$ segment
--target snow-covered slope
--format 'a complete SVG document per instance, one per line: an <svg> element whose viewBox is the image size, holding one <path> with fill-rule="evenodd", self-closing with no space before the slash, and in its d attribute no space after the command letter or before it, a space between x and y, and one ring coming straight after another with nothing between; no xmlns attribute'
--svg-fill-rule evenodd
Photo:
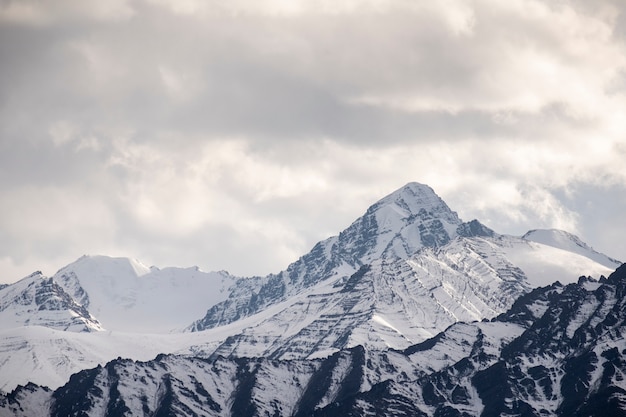
<svg viewBox="0 0 626 417"><path fill-rule="evenodd" d="M622 263L596 251L576 236L565 231L554 229L537 229L527 232L523 237L524 239L550 246L570 252L582 255L608 268L614 269Z"/></svg>
<svg viewBox="0 0 626 417"><path fill-rule="evenodd" d="M126 258L114 258L103 256L84 256L75 262L61 269L51 278L79 303L90 311L102 324L108 330L143 333L167 332L183 328L203 313L207 307L224 300L229 295L227 290L237 279L224 272L204 272L196 268L168 268L146 267L138 261Z"/></svg>
<svg viewBox="0 0 626 417"><path fill-rule="evenodd" d="M59 387L73 374L81 370L102 365L117 357L131 358L137 360L150 360L162 352L190 355L194 353L193 347L199 344L208 346L207 339L223 340L226 335L197 333L147 334L128 333L113 331L103 331L92 333L81 333L62 331L40 326L26 326L16 328L0 330L0 391L10 391L18 385L25 385L29 382L53 388Z"/></svg>
<svg viewBox="0 0 626 417"><path fill-rule="evenodd" d="M539 285L546 285L556 281L566 284L576 282L582 270L598 278L612 271L581 255L533 243L520 238L490 234L489 236L457 237L443 247L425 248L407 259L379 260L365 266L349 277L338 277L326 280L291 297L287 300L252 316L253 324L225 340L213 354L225 356L262 356L287 359L319 357L346 348L362 345L370 349L383 350L389 348L402 349L431 337L458 321L472 321L495 317L510 307L517 298ZM211 354L212 343L210 349L204 349L204 354ZM516 261L523 259L523 265Z"/></svg>
<svg viewBox="0 0 626 417"><path fill-rule="evenodd" d="M14 284L0 289L0 329L4 329L34 325L44 326L54 329L77 332L88 332L101 330L101 324L89 312L85 307L78 303L60 286L52 279L44 277L40 272L36 272Z"/></svg>
<svg viewBox="0 0 626 417"><path fill-rule="evenodd" d="M28 416L33 404L40 405L38 416L99 415L110 417L122 415L285 416L305 416L328 417L341 415L494 417L505 415L527 416L590 417L622 416L626 414L626 362L622 357L626 344L622 335L626 332L626 266L622 266L609 277L600 282L583 279L567 286L556 284L534 290L522 297L505 313L490 322L456 323L433 338L404 350L371 351L360 347L343 350L328 357L312 360L278 360L266 358L218 358L212 360L174 355L162 355L149 362L116 359L106 365L77 373L63 386L53 391L30 385L0 397L0 410L9 416Z"/></svg>

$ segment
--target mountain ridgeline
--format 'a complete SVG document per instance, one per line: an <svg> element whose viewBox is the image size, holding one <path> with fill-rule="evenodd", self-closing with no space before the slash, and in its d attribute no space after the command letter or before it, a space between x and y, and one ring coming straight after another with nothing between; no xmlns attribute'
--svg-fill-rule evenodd
<svg viewBox="0 0 626 417"><path fill-rule="evenodd" d="M560 230L533 230L520 237L499 234L476 220L464 222L426 185L410 183L374 204L344 231L315 245L311 251L279 273L264 277L238 278L223 272L204 272L196 268L150 268L133 259L86 255L47 278L39 272L0 289L0 394L0 416L68 416L91 415L120 416L336 416L343 415L482 416L510 415L541 416L625 415L624 355L626 346L623 341L625 270L621 263L594 250L575 236Z"/></svg>
<svg viewBox="0 0 626 417"><path fill-rule="evenodd" d="M308 360L274 360L267 358L203 358L175 355L162 355L147 363L118 358L103 366L77 373L63 386L53 391L33 385L18 388L0 399L2 415L28 416L34 405L39 407L37 415L46 416L102 415L106 417L139 415L154 416L316 416L320 417L351 416L503 416L626 416L626 362L623 357L626 350L626 266L622 266L606 279L598 281L582 277L579 282L565 286L557 283L534 290L517 300L508 311L489 321L455 324L433 338L403 350L371 351L360 346L340 351L322 359Z"/></svg>

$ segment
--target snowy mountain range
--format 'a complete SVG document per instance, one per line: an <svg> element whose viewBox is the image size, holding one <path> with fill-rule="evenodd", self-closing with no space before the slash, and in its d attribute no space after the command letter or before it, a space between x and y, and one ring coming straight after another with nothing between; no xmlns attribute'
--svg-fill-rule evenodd
<svg viewBox="0 0 626 417"><path fill-rule="evenodd" d="M176 355L161 355L152 361L142 362L119 358L108 363L73 375L66 384L54 391L30 383L0 398L0 410L14 416L142 415L151 416L381 416L568 416L620 416L626 414L626 362L623 358L626 345L623 335L626 330L626 266L622 266L606 279L596 281L582 277L579 282L565 286L557 283L534 290L518 299L509 310L490 321L454 324L435 337L403 350L368 350L360 346L339 351L325 358L290 360L263 358L226 358L221 356L214 359Z"/></svg>
<svg viewBox="0 0 626 417"><path fill-rule="evenodd" d="M392 357L412 362L406 353L417 346L437 346L441 331L467 327L475 334L457 342L466 349L479 332L501 334L491 349L496 350L526 330L520 323L454 324L495 318L538 288L560 281L554 288L577 282L580 276L606 277L621 263L593 250L574 235L559 230L533 230L520 237L499 235L476 220L464 222L426 185L410 183L371 206L364 214L339 235L324 240L282 272L264 277L236 278L225 272L204 273L196 268L149 268L135 260L86 255L49 278L37 273L0 289L0 390L9 391L20 385L27 386L4 398L5 411L22 396L33 403L59 404L59 398L78 394L63 393L73 373L95 375L93 380L123 381L121 368L128 366L155 368L199 367L230 375L220 383L214 375L216 387L266 366L279 368L262 372L279 372L300 387L291 389L300 392L308 377L323 380L331 390L331 379L347 370L332 369L357 354L375 362ZM299 415L295 410L327 409L342 389L334 393L320 391L318 401L285 405L279 415ZM345 388L351 395L364 394L371 388L390 380L398 382L397 365L381 364L388 369L357 389ZM160 389L192 389L202 377L192 372L185 376L178 373L166 383L159 379ZM413 379L455 364L447 353L448 359L420 361L420 371L412 370ZM223 389L225 403L210 395L218 410L232 409L232 397L239 388ZM129 410L157 410L157 405L138 402ZM68 415L49 407L51 415ZM100 366L118 357L130 358ZM319 374L322 367L335 376ZM601 285L586 283L583 289ZM281 367L293 368L294 376ZM171 354L149 361L159 354ZM38 388L44 385L58 391Z"/></svg>

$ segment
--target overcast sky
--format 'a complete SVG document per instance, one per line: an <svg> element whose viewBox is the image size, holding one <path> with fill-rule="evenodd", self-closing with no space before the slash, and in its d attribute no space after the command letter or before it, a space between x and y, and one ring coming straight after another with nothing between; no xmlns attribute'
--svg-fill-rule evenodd
<svg viewBox="0 0 626 417"><path fill-rule="evenodd" d="M626 257L626 4L619 0L480 0L468 1L370 0L96 0L0 0L0 282L12 282L38 269L48 276L85 253L132 257L154 266L198 266L205 270L226 270L237 275L261 275L282 270L319 241L343 230L377 200L412 180L430 185L464 220L478 219L500 233L521 235L529 229L553 227L572 231L596 249L623 261Z"/></svg>

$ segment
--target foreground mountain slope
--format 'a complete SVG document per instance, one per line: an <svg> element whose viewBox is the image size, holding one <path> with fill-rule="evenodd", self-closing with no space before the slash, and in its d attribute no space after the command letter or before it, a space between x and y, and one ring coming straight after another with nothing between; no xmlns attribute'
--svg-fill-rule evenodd
<svg viewBox="0 0 626 417"><path fill-rule="evenodd" d="M281 360L219 357L214 360L164 355L146 363L117 359L104 366L77 373L67 384L53 392L33 385L22 387L0 398L0 415L23 416L32 404L41 404L40 416L94 415L113 416L127 415L282 416L336 416L340 415L419 416L617 416L626 414L626 363L623 359L626 344L623 335L626 330L626 266L622 266L608 278L599 282L582 278L579 283L567 285L555 284L535 290L518 299L511 309L490 322L458 323L431 339L402 351L368 351L360 347L338 352L322 360Z"/></svg>
<svg viewBox="0 0 626 417"><path fill-rule="evenodd" d="M89 333L63 331L40 326L24 326L0 331L0 391L10 391L18 385L25 385L30 381L53 388L63 385L71 374L100 365L120 356L140 360L148 360L163 352L177 352L185 354L192 354L194 345L201 344L207 347L207 336L201 333L193 334L142 334L102 331ZM217 340L223 340L224 336L214 335ZM215 341L214 348L219 344Z"/></svg>
<svg viewBox="0 0 626 417"><path fill-rule="evenodd" d="M508 415L533 416L626 416L626 362L622 359L626 350L626 342L623 336L626 324L626 267L622 266L602 284L582 280L580 284L572 284L564 288L558 285L538 290L520 299L508 313L499 317L496 322L504 322L523 326L526 330L494 354L490 350L475 345L472 354L450 366L416 380L414 384L405 384L394 381L382 383L369 390L318 411L315 416L358 415L421 415L480 416L484 417ZM430 347L422 345L412 349L419 351Z"/></svg>

